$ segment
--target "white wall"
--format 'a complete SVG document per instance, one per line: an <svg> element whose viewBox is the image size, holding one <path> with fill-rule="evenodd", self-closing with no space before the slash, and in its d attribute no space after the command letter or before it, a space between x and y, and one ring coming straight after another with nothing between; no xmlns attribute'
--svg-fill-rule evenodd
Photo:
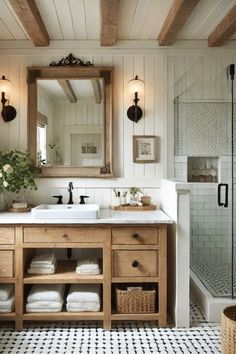
<svg viewBox="0 0 236 354"><path fill-rule="evenodd" d="M75 192L75 197L85 192L91 196L91 201L96 200L104 206L111 204L113 186L119 186L123 188L134 185L145 187L145 191L152 196L154 201L159 202L160 198L159 193L160 181L162 177L172 177L174 168L173 157L173 110L174 82L181 78L184 71L189 69L197 56L204 56L203 67L206 78L219 72L218 63L221 69L231 62L235 52L231 49L192 49L171 49L167 50L159 49L153 45L144 44L143 49L137 49L136 44L132 43L130 48L122 48L118 46L110 49L92 48L92 44L84 48L71 49L73 45L65 49L45 49L26 47L19 45L19 49L13 49L7 42L4 49L0 49L0 75L4 75L12 81L13 86L11 102L17 109L17 116L15 120L7 124L0 120L0 149L12 149L16 148L25 149L27 145L27 98L26 67L33 65L48 65L51 61L60 59L71 51L74 55L86 60L92 61L96 65L115 66L114 97L114 163L115 179L73 179L74 184L79 190ZM144 164L135 164L132 160L132 135L157 135L159 139L159 155L156 163ZM127 91L127 82L137 74L145 83L145 92L144 97L140 104L144 111L144 117L136 124L130 121L126 115L127 108L131 105L132 100ZM33 194L32 201L37 202L52 202L51 195L58 193L63 193L67 199L66 185L70 179L41 179L39 183L39 191ZM167 173L167 155L169 164Z"/></svg>

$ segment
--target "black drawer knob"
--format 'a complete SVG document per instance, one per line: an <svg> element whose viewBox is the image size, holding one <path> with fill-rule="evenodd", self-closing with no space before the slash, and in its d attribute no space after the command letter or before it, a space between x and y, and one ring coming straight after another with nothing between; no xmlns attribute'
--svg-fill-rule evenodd
<svg viewBox="0 0 236 354"><path fill-rule="evenodd" d="M139 234L137 233L135 233L131 236L135 239L139 238Z"/></svg>
<svg viewBox="0 0 236 354"><path fill-rule="evenodd" d="M139 262L135 260L135 261L132 262L132 267L134 268L138 267L139 263Z"/></svg>

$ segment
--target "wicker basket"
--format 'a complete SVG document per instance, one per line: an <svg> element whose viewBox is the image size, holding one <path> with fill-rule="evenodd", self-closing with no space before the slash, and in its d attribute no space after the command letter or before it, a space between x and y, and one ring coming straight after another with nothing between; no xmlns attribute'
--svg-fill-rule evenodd
<svg viewBox="0 0 236 354"><path fill-rule="evenodd" d="M223 311L221 322L221 335L222 353L225 354L236 354L236 306L232 306L225 308Z"/></svg>
<svg viewBox="0 0 236 354"><path fill-rule="evenodd" d="M131 291L123 289L119 289L117 286L116 291L116 304L118 313L154 313L155 311L156 290L157 289L153 288L149 290L133 290Z"/></svg>

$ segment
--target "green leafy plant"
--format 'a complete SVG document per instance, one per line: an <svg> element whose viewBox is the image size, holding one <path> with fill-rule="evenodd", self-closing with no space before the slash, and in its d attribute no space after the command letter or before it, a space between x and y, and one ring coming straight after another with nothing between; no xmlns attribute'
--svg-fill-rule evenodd
<svg viewBox="0 0 236 354"><path fill-rule="evenodd" d="M22 190L26 190L28 188L35 190L38 190L35 181L36 174L33 169L32 162L30 158L28 153L17 150L12 151L8 152L0 152L0 191L4 191L4 190L12 192L18 193Z"/></svg>
<svg viewBox="0 0 236 354"><path fill-rule="evenodd" d="M134 197L139 193L143 194L142 190L140 188L136 187L130 187L129 190L130 194Z"/></svg>

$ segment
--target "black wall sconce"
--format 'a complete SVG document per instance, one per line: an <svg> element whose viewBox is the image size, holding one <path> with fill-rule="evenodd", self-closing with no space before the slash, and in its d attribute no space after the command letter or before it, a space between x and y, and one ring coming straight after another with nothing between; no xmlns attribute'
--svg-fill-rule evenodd
<svg viewBox="0 0 236 354"><path fill-rule="evenodd" d="M128 89L131 94L134 94L134 105L130 106L127 111L127 114L128 118L136 123L141 119L143 114L142 110L138 105L139 97L138 99L138 94L143 93L144 89L144 81L138 79L138 77L136 74L135 79L130 80L128 83Z"/></svg>
<svg viewBox="0 0 236 354"><path fill-rule="evenodd" d="M9 97L11 89L11 81L5 78L5 76L1 76L3 77L0 80L0 89L1 95L2 111L1 113L4 121L7 122L9 122L13 120L16 116L16 109L12 106L9 105ZM7 105L5 104L8 103Z"/></svg>

